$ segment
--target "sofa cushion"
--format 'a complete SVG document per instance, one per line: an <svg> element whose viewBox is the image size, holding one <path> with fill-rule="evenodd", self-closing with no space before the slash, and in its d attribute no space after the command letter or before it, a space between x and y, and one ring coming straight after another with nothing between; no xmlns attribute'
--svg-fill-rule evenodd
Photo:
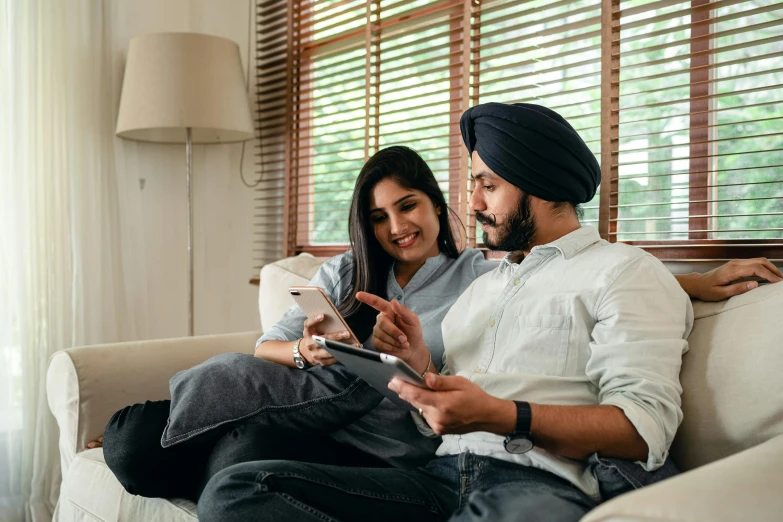
<svg viewBox="0 0 783 522"><path fill-rule="evenodd" d="M783 432L783 328L780 313L783 308L783 283L763 285L756 289L725 301L712 303L694 301L695 324L689 339L689 352L684 356L681 374L684 419L672 448L672 453L681 469L686 470L717 460L762 443Z"/></svg>
<svg viewBox="0 0 783 522"><path fill-rule="evenodd" d="M294 257L286 258L264 266L260 272L259 295L259 308L262 330L267 332L294 303L293 299L288 292L288 287L307 285L326 258L317 258L305 252Z"/></svg>
<svg viewBox="0 0 783 522"><path fill-rule="evenodd" d="M63 482L54 521L118 521L192 522L197 520L195 503L182 499L145 498L127 493L107 466L103 458L103 450L99 448L78 453L73 461Z"/></svg>

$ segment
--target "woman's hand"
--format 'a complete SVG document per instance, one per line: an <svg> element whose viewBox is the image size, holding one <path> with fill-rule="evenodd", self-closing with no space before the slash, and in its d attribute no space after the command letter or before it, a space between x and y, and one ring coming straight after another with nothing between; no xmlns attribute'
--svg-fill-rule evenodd
<svg viewBox="0 0 783 522"><path fill-rule="evenodd" d="M752 276L756 276L773 283L783 281L783 274L775 265L765 258L756 258L754 259L735 259L717 268L703 274L695 273L676 277L684 290L692 297L705 301L720 301L748 291L757 287L759 283L755 281L735 282L740 279Z"/></svg>
<svg viewBox="0 0 783 522"><path fill-rule="evenodd" d="M103 436L101 436L94 440L87 443L87 447L88 449L92 449L102 447L103 440Z"/></svg>
<svg viewBox="0 0 783 522"><path fill-rule="evenodd" d="M373 346L379 351L393 355L403 360L419 373L423 373L430 361L430 354L424 342L421 324L416 314L395 300L390 302L375 295L360 291L356 296L358 300L367 304L380 312L376 319L376 324L373 330Z"/></svg>
<svg viewBox="0 0 783 522"><path fill-rule="evenodd" d="M324 314L318 315L307 319L304 324L303 338L299 346L299 350L302 357L311 365L316 365L329 366L338 362L335 358L324 349L317 345L312 338L313 335L321 336L333 340L343 342L350 338L350 333L346 331L328 334L321 334L316 326L324 320Z"/></svg>

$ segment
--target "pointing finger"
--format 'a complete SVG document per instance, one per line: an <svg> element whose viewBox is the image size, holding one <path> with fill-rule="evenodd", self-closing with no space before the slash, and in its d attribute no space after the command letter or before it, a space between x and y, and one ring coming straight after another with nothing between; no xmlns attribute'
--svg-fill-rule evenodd
<svg viewBox="0 0 783 522"><path fill-rule="evenodd" d="M388 314L392 313L391 307L389 302L376 295L365 292L358 292L356 295L356 299L372 307L378 311L382 313Z"/></svg>

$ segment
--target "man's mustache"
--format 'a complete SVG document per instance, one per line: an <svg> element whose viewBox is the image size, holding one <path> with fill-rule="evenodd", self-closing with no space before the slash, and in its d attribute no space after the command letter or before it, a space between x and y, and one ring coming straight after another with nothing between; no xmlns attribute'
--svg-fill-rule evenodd
<svg viewBox="0 0 783 522"><path fill-rule="evenodd" d="M496 227L497 220L495 214L484 214L480 212L476 212L475 215L476 220L480 223L489 225L491 227Z"/></svg>

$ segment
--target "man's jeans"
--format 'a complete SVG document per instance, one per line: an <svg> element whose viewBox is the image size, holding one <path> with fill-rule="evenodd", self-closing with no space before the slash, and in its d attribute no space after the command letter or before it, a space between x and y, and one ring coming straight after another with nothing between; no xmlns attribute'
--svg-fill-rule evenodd
<svg viewBox="0 0 783 522"><path fill-rule="evenodd" d="M198 504L198 515L201 522L258 520L315 521L384 521L395 522L418 521L489 521L506 522L545 521L577 521L597 503L568 482L547 472L488 457L466 453L458 455L436 458L425 467L414 470L357 468L280 461L250 462L232 466L215 475L208 484Z"/></svg>

